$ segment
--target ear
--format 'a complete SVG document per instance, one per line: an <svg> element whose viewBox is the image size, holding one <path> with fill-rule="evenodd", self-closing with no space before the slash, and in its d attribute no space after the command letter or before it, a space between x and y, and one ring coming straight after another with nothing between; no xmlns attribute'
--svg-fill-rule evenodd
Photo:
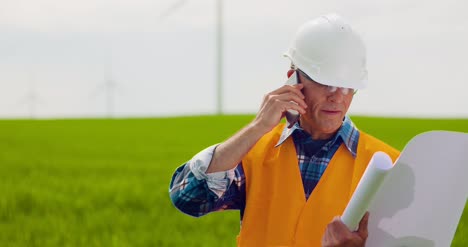
<svg viewBox="0 0 468 247"><path fill-rule="evenodd" d="M287 76L289 79L295 71L296 70L291 69L289 71L288 69Z"/></svg>

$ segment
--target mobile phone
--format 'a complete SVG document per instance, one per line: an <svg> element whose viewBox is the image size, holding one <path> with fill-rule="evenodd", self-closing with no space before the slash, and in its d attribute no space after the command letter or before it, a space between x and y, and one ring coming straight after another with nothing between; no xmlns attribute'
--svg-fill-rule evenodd
<svg viewBox="0 0 468 247"><path fill-rule="evenodd" d="M286 127L291 128L299 119L300 115L298 111L294 110L288 110L285 112L285 116L288 123L288 126ZM294 71L294 72L288 79L285 84L286 85L293 85L298 84L297 71Z"/></svg>

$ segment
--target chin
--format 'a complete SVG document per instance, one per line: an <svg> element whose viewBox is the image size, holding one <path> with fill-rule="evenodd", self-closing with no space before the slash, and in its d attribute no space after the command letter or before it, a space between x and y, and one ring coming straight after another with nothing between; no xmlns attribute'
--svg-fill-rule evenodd
<svg viewBox="0 0 468 247"><path fill-rule="evenodd" d="M341 126L342 124L341 120L338 124L337 121L333 121L332 123L326 123L321 126L322 132L325 133L331 134L335 133Z"/></svg>
<svg viewBox="0 0 468 247"><path fill-rule="evenodd" d="M340 116L329 118L324 118L323 116L319 116L315 115L315 116L311 118L312 117L302 115L304 121L302 123L316 129L318 131L319 131L323 133L332 134L335 132L341 127L343 118L345 116Z"/></svg>

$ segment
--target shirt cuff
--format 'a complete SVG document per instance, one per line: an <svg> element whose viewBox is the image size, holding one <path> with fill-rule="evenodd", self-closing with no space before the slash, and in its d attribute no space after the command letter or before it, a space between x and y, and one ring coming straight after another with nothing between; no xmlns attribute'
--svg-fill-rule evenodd
<svg viewBox="0 0 468 247"><path fill-rule="evenodd" d="M227 171L223 171L212 173L206 174L206 170L207 170L210 164L214 154L216 147L220 144L216 144L203 150L194 156L189 162L189 166L191 171L194 175L196 179L201 180L206 180L207 182L208 188L218 196L218 198L222 196L227 190L233 180L235 176L235 168Z"/></svg>

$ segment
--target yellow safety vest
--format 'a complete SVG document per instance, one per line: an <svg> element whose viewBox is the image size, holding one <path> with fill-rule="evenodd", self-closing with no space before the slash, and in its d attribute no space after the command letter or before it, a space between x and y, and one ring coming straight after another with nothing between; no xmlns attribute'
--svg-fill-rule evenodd
<svg viewBox="0 0 468 247"><path fill-rule="evenodd" d="M317 185L306 202L294 141L290 137L278 147L274 147L278 141L284 128L284 124L280 124L274 129L259 140L242 161L246 179L246 206L243 218L241 230L237 238L237 245L243 247L277 247L296 246L319 247L327 224L331 222L334 216L342 214L369 162L376 150L385 152L395 161L400 152L379 140L361 131L358 143L356 159L347 149L344 144L339 147Z"/></svg>

